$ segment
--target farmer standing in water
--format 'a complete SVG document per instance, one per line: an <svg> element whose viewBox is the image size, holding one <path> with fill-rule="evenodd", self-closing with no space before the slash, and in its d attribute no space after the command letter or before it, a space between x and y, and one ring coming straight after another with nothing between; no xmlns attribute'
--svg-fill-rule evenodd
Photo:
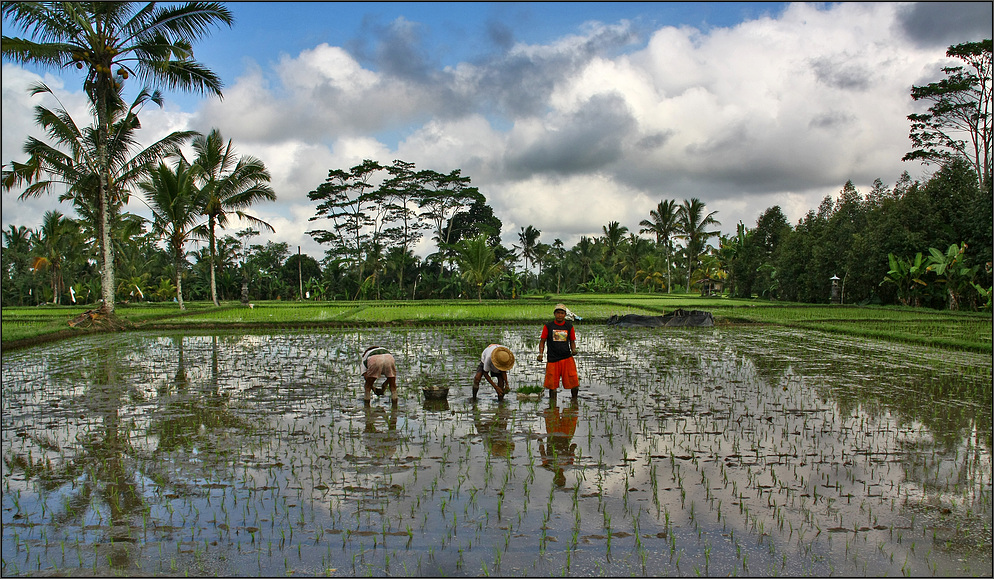
<svg viewBox="0 0 994 579"><path fill-rule="evenodd" d="M566 319L568 311L565 305L561 303L555 306L554 313L555 319L543 326L539 344L538 361L541 362L547 345L548 349L544 387L549 390L550 398L556 398L560 382L565 389L570 390L574 400L578 395L578 376L574 358L576 351L576 339L572 321Z"/></svg>

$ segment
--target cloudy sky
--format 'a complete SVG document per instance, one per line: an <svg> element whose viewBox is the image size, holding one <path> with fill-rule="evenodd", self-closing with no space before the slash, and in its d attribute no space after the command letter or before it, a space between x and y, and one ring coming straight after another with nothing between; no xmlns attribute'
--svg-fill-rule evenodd
<svg viewBox="0 0 994 579"><path fill-rule="evenodd" d="M700 198L730 234L740 220L751 227L766 208L779 204L792 224L851 179L864 194L877 177L891 186L905 170L915 178L927 177L927 168L900 161L909 148L907 114L916 111L909 88L939 79L948 45L991 37L992 5L987 2L792 4L764 3L328 3L253 2L228 4L236 22L195 46L197 59L219 74L225 84L223 100L167 91L165 108L143 111L143 141L147 144L175 129L218 130L242 153L260 157L270 169L279 201L255 206L251 212L275 226L277 233L259 238L284 241L320 259L325 251L303 232L324 225L308 221L317 206L306 197L335 169L346 169L368 158L388 165L396 158L445 173L459 168L485 196L502 222L504 245L516 244L520 228L530 225L542 230L540 241L551 244L558 237L570 248L582 235L597 236L614 220L634 231L661 200ZM4 60L2 72L2 161L25 160L21 148L27 135L42 136L32 122L32 107L43 100L27 96L26 86L41 79L55 89L65 107L86 119L80 76L19 66ZM53 197L18 202L16 192L2 195L2 224L36 227L47 208L73 213ZM139 201L132 201L130 210L148 215Z"/></svg>

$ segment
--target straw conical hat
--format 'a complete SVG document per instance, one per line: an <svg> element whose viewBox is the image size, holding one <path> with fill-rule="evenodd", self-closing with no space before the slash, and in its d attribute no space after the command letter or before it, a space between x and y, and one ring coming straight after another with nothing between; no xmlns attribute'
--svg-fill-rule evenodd
<svg viewBox="0 0 994 579"><path fill-rule="evenodd" d="M513 367L515 359L513 353L506 347L500 346L495 348L491 355L491 362L494 367L503 372L509 371Z"/></svg>

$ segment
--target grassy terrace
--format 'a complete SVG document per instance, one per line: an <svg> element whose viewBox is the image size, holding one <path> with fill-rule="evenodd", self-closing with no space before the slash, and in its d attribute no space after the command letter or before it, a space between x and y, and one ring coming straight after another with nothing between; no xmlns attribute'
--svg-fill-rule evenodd
<svg viewBox="0 0 994 579"><path fill-rule="evenodd" d="M992 318L990 313L952 312L905 308L813 305L723 298L703 298L687 295L579 295L528 297L513 301L433 300L424 301L270 302L254 303L251 308L235 303L224 303L220 309L204 302L188 302L186 311L179 311L177 304L119 304L116 311L123 329L167 330L243 330L298 329L385 324L479 324L509 322L542 322L552 318L552 305L563 301L588 324L601 324L613 315L629 314L661 315L679 308L690 310L697 309L711 312L720 326L743 324L768 324L977 352L992 352ZM71 337L94 331L85 323L71 329L69 322L89 309L85 306L43 306L39 307L6 307L2 309L2 346L4 350L46 341Z"/></svg>

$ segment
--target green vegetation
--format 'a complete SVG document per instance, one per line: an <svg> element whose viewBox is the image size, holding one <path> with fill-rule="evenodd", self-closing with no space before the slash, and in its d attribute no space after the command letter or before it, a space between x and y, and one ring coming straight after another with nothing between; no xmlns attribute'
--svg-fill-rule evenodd
<svg viewBox="0 0 994 579"><path fill-rule="evenodd" d="M118 329L141 329L242 330L279 328L286 329L393 324L416 325L455 324L491 324L511 322L543 322L550 318L552 304L564 300L583 320L579 324L603 324L613 315L635 314L662 315L678 309L711 311L720 327L735 324L766 324L976 352L990 352L992 348L992 319L989 313L941 311L891 306L840 306L812 305L728 298L702 298L691 295L638 295L576 294L563 296L528 297L517 300L466 300L299 302L265 301L247 307L234 302L223 302L221 308L215 308L211 302L189 302L182 312L176 304L122 304L117 307ZM71 328L69 323L85 312L86 307L46 306L42 307L6 307L2 309L2 343L4 349L82 334L93 330L93 324L81 323Z"/></svg>

